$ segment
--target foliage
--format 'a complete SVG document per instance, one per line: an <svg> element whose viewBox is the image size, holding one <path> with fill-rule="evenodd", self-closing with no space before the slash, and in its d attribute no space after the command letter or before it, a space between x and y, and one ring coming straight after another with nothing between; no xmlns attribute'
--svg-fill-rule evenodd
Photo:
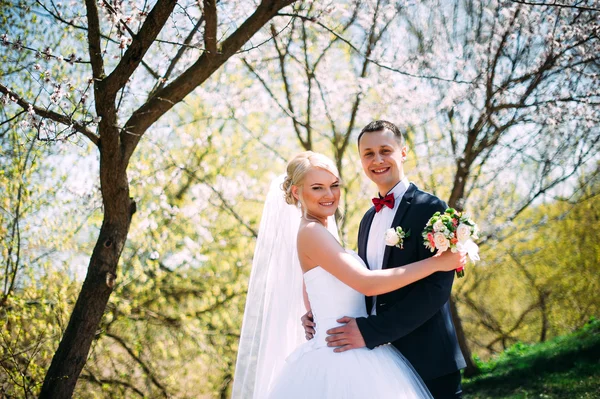
<svg viewBox="0 0 600 399"><path fill-rule="evenodd" d="M504 350L517 341L536 342L567 333L581 327L589 318L600 315L600 305L595 294L600 289L597 276L600 271L600 249L594 237L600 236L598 221L599 200L597 180L590 185L586 184L590 179L583 179L581 189L573 201L564 199L536 206L523 213L502 235L503 239L492 243L483 250L484 267L472 269L473 278L460 285L456 293L466 326L470 332L470 341L474 346L485 350L482 355L495 353Z"/></svg>
<svg viewBox="0 0 600 399"><path fill-rule="evenodd" d="M47 271L40 273L39 269L34 273L31 268L23 273L29 281L35 281L35 285L23 284L22 288L17 289L0 311L1 320L0 337L0 391L4 397L24 398L31 397L37 394L53 353L64 328L77 291L77 285L75 281L65 285L65 275L69 274L68 270L54 270L46 265Z"/></svg>
<svg viewBox="0 0 600 399"><path fill-rule="evenodd" d="M598 359L600 355L600 322L593 318L580 329L571 334L559 337L547 342L530 345L519 343L513 345L503 352L486 362L477 361L483 375L465 381L464 386L467 399L486 398L500 398L513 399L529 397L558 398L599 398L600 394Z"/></svg>
<svg viewBox="0 0 600 399"><path fill-rule="evenodd" d="M48 147L41 147L36 140L25 141L18 130L7 129L4 135L5 140L0 147L0 185L2 192L0 207L0 241L1 259L0 277L2 284L0 303L0 391L5 397L31 397L37 393L52 355L62 334L75 298L77 283L73 278L76 272L68 263L78 255L74 237L79 233L82 221L87 218L88 206L82 206L81 201L86 199L75 194L71 189L71 182L60 168L46 169L41 161L45 157L51 158ZM65 211L71 217L58 224L58 218Z"/></svg>

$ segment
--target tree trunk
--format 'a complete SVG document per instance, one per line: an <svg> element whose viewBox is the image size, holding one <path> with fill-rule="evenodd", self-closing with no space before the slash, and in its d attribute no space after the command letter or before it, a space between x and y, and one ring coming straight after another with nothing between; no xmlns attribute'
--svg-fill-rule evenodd
<svg viewBox="0 0 600 399"><path fill-rule="evenodd" d="M135 212L135 204L129 197L129 188L125 171L122 167L111 168L101 161L101 178L104 207L104 217L99 236L91 257L86 277L67 326L44 380L39 399L64 399L71 398L78 378L86 362L91 344L94 339L104 311L115 283L118 262L125 244L133 213ZM118 163L106 162L113 165Z"/></svg>
<svg viewBox="0 0 600 399"><path fill-rule="evenodd" d="M454 325L456 330L458 341L465 359L467 367L464 371L464 377L470 377L479 374L479 370L473 361L471 352L468 346L462 323L458 315L455 299L451 298L450 302L451 308L451 312Z"/></svg>
<svg viewBox="0 0 600 399"><path fill-rule="evenodd" d="M479 373L479 370L473 361L471 352L467 342L462 322L458 314L456 303L453 297L450 301L453 322L455 327L460 348L465 358L467 367L464 371L464 374L467 378L473 376ZM464 158L462 158L457 161L457 171L455 177L453 188L448 204L451 207L461 211L463 210L464 203L463 199L467 180L469 173L470 165L465 162Z"/></svg>
<svg viewBox="0 0 600 399"><path fill-rule="evenodd" d="M540 289L540 308L542 320L541 326L540 337L540 342L545 342L547 338L547 333L549 328L549 324L547 304L546 300L549 292L543 289Z"/></svg>
<svg viewBox="0 0 600 399"><path fill-rule="evenodd" d="M464 158L460 158L457 162L457 169L454 180L450 197L448 201L449 206L458 210L462 211L464 207L464 195L467 181L469 174L470 164L467 164Z"/></svg>

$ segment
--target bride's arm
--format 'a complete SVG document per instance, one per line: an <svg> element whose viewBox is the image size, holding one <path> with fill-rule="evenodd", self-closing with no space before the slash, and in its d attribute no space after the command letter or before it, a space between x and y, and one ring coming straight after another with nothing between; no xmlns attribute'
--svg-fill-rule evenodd
<svg viewBox="0 0 600 399"><path fill-rule="evenodd" d="M378 295L396 290L439 271L452 271L465 262L465 256L460 254L452 254L449 250L439 256L416 262L400 267L382 270L370 270L366 268L353 256L347 253L332 235L321 225L317 223L310 223L299 230L298 239L298 251L310 259L312 263L321 267L333 275L345 284L368 296Z"/></svg>

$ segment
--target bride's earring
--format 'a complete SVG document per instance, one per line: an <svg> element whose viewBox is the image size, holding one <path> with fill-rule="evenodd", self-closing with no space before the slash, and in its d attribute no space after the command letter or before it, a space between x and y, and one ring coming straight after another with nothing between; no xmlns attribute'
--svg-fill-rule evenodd
<svg viewBox="0 0 600 399"><path fill-rule="evenodd" d="M302 206L300 201L298 201L297 203L297 207L300 211Z"/></svg>

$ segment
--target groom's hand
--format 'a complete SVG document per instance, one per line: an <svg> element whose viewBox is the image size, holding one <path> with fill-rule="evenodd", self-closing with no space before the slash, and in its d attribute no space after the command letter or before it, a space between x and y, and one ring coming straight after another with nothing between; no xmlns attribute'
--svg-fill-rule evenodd
<svg viewBox="0 0 600 399"><path fill-rule="evenodd" d="M301 317L302 325L305 331L305 337L308 341L314 337L315 332L314 328L316 325L313 320L313 316L312 311L308 311L306 314Z"/></svg>
<svg viewBox="0 0 600 399"><path fill-rule="evenodd" d="M361 348L366 346L365 342L357 325L355 318L348 317L344 317L336 321L339 323L345 323L345 325L331 329L327 331L328 336L326 339L328 347L336 347L333 352L342 352L353 349Z"/></svg>

